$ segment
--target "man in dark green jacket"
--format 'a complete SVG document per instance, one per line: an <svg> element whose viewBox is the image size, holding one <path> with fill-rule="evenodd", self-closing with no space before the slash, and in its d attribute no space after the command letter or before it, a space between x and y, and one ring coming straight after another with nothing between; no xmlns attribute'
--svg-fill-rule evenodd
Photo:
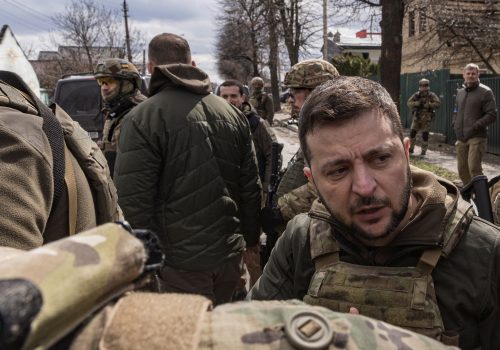
<svg viewBox="0 0 500 350"><path fill-rule="evenodd" d="M424 334L464 349L500 349L500 339L496 334L500 328L500 228L472 215L470 204L461 199L455 186L431 173L409 166L410 139L403 138L401 122L396 108L389 94L377 83L359 77L340 77L324 84L312 92L302 109L299 130L300 143L308 165L304 172L316 189L321 201L316 201L309 213L296 216L278 241L260 279L248 295L252 299L304 299L307 303L324 306L336 311L360 313Z"/></svg>
<svg viewBox="0 0 500 350"><path fill-rule="evenodd" d="M261 189L255 155L248 123L237 109L211 93L211 84L208 76L193 64L188 43L183 38L173 34L159 34L149 43L149 67L152 74L150 86L150 98L131 111L125 118L120 137L115 176L119 194L119 202L128 221L136 228L148 228L158 233L166 255L166 265L161 274L165 291L203 294L218 304L228 302L239 280L240 263L246 242L246 254L258 256L260 193Z"/></svg>

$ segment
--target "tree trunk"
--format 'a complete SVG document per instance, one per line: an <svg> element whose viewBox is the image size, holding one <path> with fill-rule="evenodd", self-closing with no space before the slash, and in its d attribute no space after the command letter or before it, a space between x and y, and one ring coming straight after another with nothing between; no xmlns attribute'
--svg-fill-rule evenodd
<svg viewBox="0 0 500 350"><path fill-rule="evenodd" d="M275 7L273 6L272 1L268 1L268 14L269 36L269 65L271 84L272 96L274 104L274 108L275 112L280 110L281 108L279 97L278 67L278 61L279 57L278 52L277 22Z"/></svg>
<svg viewBox="0 0 500 350"><path fill-rule="evenodd" d="M381 0L382 10L382 19L381 23L382 39L380 65L381 84L385 87L399 108L400 86L401 59L402 53L402 29L404 13L404 3L400 0Z"/></svg>

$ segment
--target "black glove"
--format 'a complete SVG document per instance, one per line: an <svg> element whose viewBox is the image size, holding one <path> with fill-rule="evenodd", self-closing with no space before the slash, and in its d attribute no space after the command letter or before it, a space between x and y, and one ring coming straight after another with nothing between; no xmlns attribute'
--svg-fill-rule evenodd
<svg viewBox="0 0 500 350"><path fill-rule="evenodd" d="M275 227L285 223L281 214L280 210L276 207L272 208L268 207L261 208L261 224L263 231L267 233L271 233L275 231Z"/></svg>

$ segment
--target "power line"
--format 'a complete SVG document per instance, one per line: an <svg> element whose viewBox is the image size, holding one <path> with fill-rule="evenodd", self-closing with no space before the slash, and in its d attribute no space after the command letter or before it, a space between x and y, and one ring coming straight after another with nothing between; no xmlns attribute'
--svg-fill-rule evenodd
<svg viewBox="0 0 500 350"><path fill-rule="evenodd" d="M6 8L2 8L2 12L7 14L7 23L11 21L12 21L20 25L30 29L38 32L40 31L40 27L28 21L24 18L21 18L15 14L11 12Z"/></svg>
<svg viewBox="0 0 500 350"><path fill-rule="evenodd" d="M40 20L46 21L48 20L52 20L52 18L38 11L33 8L21 3L20 3L16 0L5 0L20 9L28 13L31 15L37 16Z"/></svg>

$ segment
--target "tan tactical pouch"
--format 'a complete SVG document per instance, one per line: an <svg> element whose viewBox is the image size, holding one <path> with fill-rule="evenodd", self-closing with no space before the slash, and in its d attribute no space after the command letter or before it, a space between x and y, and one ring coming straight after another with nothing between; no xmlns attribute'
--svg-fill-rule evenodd
<svg viewBox="0 0 500 350"><path fill-rule="evenodd" d="M77 160L85 175L89 183L93 195L96 212L97 225L122 219L121 211L118 206L117 201L117 192L111 177L107 162L102 152L97 145L92 140L84 129L76 122L72 120L66 112L56 105L55 115L61 124L64 134L65 143L73 155Z"/></svg>
<svg viewBox="0 0 500 350"><path fill-rule="evenodd" d="M99 349L108 350L145 349L151 350L158 349L172 349L181 350L196 349L201 337L204 316L211 307L211 301L200 295L178 294L132 293L118 301L112 312L106 325L99 345Z"/></svg>
<svg viewBox="0 0 500 350"><path fill-rule="evenodd" d="M416 267L393 267L356 265L339 261L339 247L331 232L331 227L327 222L312 218L310 228L311 256L315 264L315 272L304 300L307 304L324 306L334 311L349 312L350 307L356 307L361 314L393 324L453 345L458 345L458 333L445 331L437 301L431 274L440 257L449 254L458 241L471 219L472 212L466 202L459 200L459 209L453 213L445 232L444 248L432 248L424 251Z"/></svg>

